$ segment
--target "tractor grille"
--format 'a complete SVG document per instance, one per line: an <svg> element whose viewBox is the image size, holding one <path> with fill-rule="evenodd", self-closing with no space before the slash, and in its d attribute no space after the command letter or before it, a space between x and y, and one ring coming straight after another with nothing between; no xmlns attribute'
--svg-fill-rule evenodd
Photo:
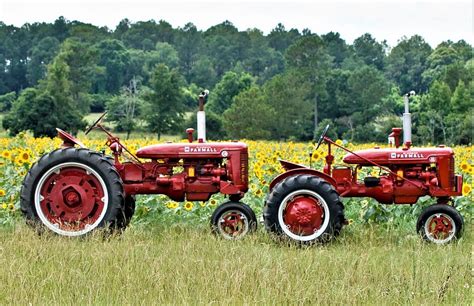
<svg viewBox="0 0 474 306"><path fill-rule="evenodd" d="M243 185L247 186L248 184L248 153L246 152L242 152L241 155L240 171L241 175L241 180Z"/></svg>
<svg viewBox="0 0 474 306"><path fill-rule="evenodd" d="M455 162L454 157L452 157L450 158L449 171L449 177L451 184L451 186L453 189L456 188L455 170Z"/></svg>

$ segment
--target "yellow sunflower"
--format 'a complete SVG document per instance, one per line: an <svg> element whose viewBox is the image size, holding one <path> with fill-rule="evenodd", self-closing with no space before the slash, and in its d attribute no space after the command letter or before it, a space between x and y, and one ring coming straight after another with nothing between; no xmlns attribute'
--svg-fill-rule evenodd
<svg viewBox="0 0 474 306"><path fill-rule="evenodd" d="M470 194L472 190L472 188L470 184L465 183L464 185L463 183L462 192L463 196L466 196Z"/></svg>
<svg viewBox="0 0 474 306"><path fill-rule="evenodd" d="M322 154L319 153L321 152L315 151L312 154L312 159L315 161L317 161L322 158Z"/></svg>
<svg viewBox="0 0 474 306"><path fill-rule="evenodd" d="M465 161L462 161L461 165L460 166L461 170L464 172L468 173L470 169L470 165Z"/></svg>
<svg viewBox="0 0 474 306"><path fill-rule="evenodd" d="M11 158L11 152L7 150L3 151L1 155L3 158L7 159Z"/></svg>
<svg viewBox="0 0 474 306"><path fill-rule="evenodd" d="M6 195L6 191L2 189L0 189L0 197L2 197Z"/></svg>
<svg viewBox="0 0 474 306"><path fill-rule="evenodd" d="M193 202L186 202L184 206L184 208L186 211L190 211L192 210L194 206Z"/></svg>
<svg viewBox="0 0 474 306"><path fill-rule="evenodd" d="M28 162L30 158L30 154L27 151L23 151L19 156L24 162Z"/></svg>
<svg viewBox="0 0 474 306"><path fill-rule="evenodd" d="M178 207L178 203L174 202L168 202L166 206L168 207L166 208L172 209L176 209Z"/></svg>

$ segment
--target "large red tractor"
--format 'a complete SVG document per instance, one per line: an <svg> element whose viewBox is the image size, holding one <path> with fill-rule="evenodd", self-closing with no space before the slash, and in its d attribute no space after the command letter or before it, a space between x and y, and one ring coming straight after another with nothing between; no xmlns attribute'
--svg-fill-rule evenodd
<svg viewBox="0 0 474 306"><path fill-rule="evenodd" d="M267 230L277 235L302 243L326 242L338 234L345 222L344 209L341 198L348 197L370 197L384 204L415 204L421 196L430 196L437 199L437 203L424 209L418 219L417 230L426 240L440 244L450 242L461 234L463 219L457 210L451 205L453 197L462 195L462 176L454 173L455 162L453 150L442 145L436 148L412 148L411 143L411 122L407 104L412 93L405 95L405 110L403 124L404 146L400 147L399 135L403 129L394 127L388 139L394 144L394 148L383 149L377 148L353 152L339 145L326 136L328 125L318 140L316 150L324 140L328 146L324 169L320 171L286 161L280 161L286 171L271 182L270 189L264 208L264 219ZM343 159L344 165L333 166L334 157L331 150L332 145L349 152ZM380 169L378 176L366 176L361 180L357 173L364 167L376 167Z"/></svg>
<svg viewBox="0 0 474 306"><path fill-rule="evenodd" d="M199 97L198 128L198 142L193 142L193 129L187 129L189 143L170 143L153 145L141 148L134 155L122 144L120 140L105 129L101 122L104 114L86 131L86 135L93 129L101 129L107 136L107 145L111 150L113 158L89 149L71 135L58 129L58 135L63 141L62 148L45 154L31 168L24 180L21 192L21 209L30 224L48 229L57 234L67 236L80 236L102 227L114 229L125 229L135 211L135 195L144 194L163 194L175 201L207 201L215 192L228 196L228 201L217 207L211 218L213 232L228 239L237 239L256 229L257 222L255 215L251 208L240 201L248 190L248 149L246 144L238 142L207 143L206 139L204 106L208 92L204 91ZM122 157L127 157L127 161L122 163Z"/></svg>

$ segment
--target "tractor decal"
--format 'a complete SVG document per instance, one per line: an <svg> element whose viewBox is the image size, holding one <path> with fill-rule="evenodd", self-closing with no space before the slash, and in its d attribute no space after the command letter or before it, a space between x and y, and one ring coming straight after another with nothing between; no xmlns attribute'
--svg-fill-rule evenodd
<svg viewBox="0 0 474 306"><path fill-rule="evenodd" d="M423 154L414 152L410 152L412 153L391 153L390 158L394 159L397 158L402 158L402 159L406 158L410 159L411 158L425 158Z"/></svg>
<svg viewBox="0 0 474 306"><path fill-rule="evenodd" d="M208 147L190 147L186 146L185 148L184 146L184 152L187 153L212 153L217 152L217 150L216 148Z"/></svg>

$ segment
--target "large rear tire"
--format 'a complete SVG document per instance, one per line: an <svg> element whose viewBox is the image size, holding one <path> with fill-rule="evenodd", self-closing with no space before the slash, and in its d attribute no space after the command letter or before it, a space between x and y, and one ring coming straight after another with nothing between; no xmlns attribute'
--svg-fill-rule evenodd
<svg viewBox="0 0 474 306"><path fill-rule="evenodd" d="M125 228L124 215L124 194L122 180L111 161L102 154L88 149L65 148L56 150L44 155L31 167L22 184L20 206L28 224L41 230L46 229L63 236L83 236L98 228L107 228L112 230Z"/></svg>
<svg viewBox="0 0 474 306"><path fill-rule="evenodd" d="M263 213L265 226L268 231L278 237L288 239L295 242L303 244L322 243L327 242L339 234L344 223L344 208L338 194L331 184L318 177L311 175L302 174L288 177L283 180L276 185L268 196Z"/></svg>

